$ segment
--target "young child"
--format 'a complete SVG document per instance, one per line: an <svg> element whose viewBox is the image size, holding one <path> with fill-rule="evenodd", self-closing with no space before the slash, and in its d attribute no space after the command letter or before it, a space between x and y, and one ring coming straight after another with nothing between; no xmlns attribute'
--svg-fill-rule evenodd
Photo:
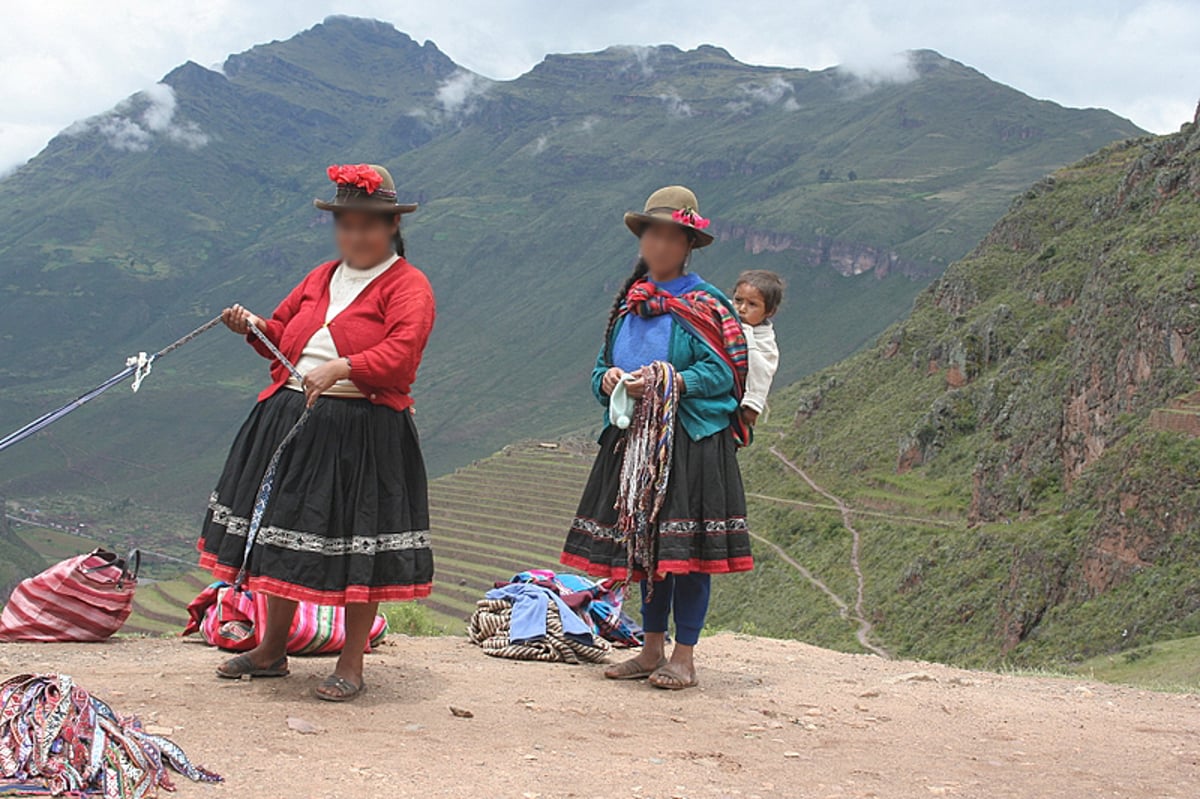
<svg viewBox="0 0 1200 799"><path fill-rule="evenodd" d="M779 274L764 270L748 270L740 273L733 295L733 303L740 317L748 348L749 360L745 391L740 410L747 424L753 426L766 406L768 394L778 366L779 353L771 320L782 302L785 285Z"/></svg>

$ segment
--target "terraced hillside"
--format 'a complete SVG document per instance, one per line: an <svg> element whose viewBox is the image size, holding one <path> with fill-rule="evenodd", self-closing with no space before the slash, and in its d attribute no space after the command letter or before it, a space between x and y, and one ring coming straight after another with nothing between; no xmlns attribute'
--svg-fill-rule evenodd
<svg viewBox="0 0 1200 799"><path fill-rule="evenodd" d="M495 582L522 570L537 567L554 568L593 457L585 447L528 443L510 445L496 454L430 483L432 527L436 562L436 587L426 606L455 630L472 610L476 600Z"/></svg>

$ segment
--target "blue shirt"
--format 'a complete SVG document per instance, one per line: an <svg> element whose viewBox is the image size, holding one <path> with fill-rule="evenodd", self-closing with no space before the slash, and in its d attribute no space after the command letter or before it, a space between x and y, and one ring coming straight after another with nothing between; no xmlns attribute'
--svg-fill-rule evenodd
<svg viewBox="0 0 1200 799"><path fill-rule="evenodd" d="M731 415L737 410L738 402L733 394L734 382L733 372L720 356L682 325L673 324L668 327L668 357L663 359L672 363L684 379L685 391L679 402L679 420L689 437L696 441L725 429L730 425ZM602 389L602 379L608 367L606 347L601 347L594 365L592 376L593 394L600 403L607 407L609 399ZM735 313L730 302L720 290L696 277L695 288L706 291L727 307L731 315ZM640 318L628 313L618 320L611 339L614 349L626 326ZM606 409L604 418L606 427L610 422Z"/></svg>
<svg viewBox="0 0 1200 799"><path fill-rule="evenodd" d="M626 318L613 343L612 353L613 365L627 372L632 372L655 361L668 361L670 357L670 344L673 322L670 313L644 318L631 313ZM653 281L657 287L676 296L691 290L703 281L696 274L685 274L672 280L664 282Z"/></svg>

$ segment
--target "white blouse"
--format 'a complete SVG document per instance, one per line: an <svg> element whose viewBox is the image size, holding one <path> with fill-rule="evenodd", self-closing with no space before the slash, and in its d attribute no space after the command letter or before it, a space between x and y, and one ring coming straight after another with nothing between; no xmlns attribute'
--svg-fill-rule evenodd
<svg viewBox="0 0 1200 799"><path fill-rule="evenodd" d="M400 259L397 254L369 269L354 269L341 262L331 275L329 290L330 299L324 325L316 331L307 343L295 365L302 375L323 364L341 356L327 327L336 316L353 302L370 283ZM359 397L364 396L349 379L338 381L323 393L328 396ZM303 392L301 384L294 377L289 379L286 387Z"/></svg>

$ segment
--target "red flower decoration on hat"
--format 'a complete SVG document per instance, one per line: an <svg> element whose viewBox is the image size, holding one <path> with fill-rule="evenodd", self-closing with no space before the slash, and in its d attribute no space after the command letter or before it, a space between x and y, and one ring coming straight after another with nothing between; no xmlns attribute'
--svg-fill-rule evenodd
<svg viewBox="0 0 1200 799"><path fill-rule="evenodd" d="M673 211L672 216L673 220L678 223L702 230L706 228L710 225L711 220L700 216L695 209L686 206L685 208Z"/></svg>
<svg viewBox="0 0 1200 799"><path fill-rule="evenodd" d="M356 165L330 165L327 170L329 179L338 184L352 185L364 189L368 194L372 194L382 185L383 179L379 172L367 164L358 164Z"/></svg>

